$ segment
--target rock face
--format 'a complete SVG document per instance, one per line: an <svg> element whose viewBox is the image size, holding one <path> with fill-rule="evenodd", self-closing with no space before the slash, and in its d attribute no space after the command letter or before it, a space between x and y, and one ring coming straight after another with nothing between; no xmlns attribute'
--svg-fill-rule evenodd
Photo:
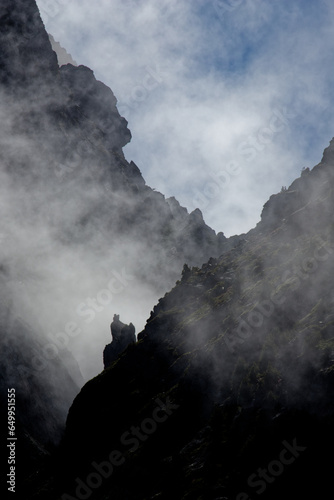
<svg viewBox="0 0 334 500"><path fill-rule="evenodd" d="M1 48L0 59L0 82L11 86L11 89L19 87L22 89L33 80L34 82L41 72L55 76L58 70L57 58L55 54L51 49L51 45L38 11L35 0L2 0L0 8L0 44Z"/></svg>
<svg viewBox="0 0 334 500"><path fill-rule="evenodd" d="M252 498L257 491L264 499L277 500L289 491L288 497L324 495L331 482L330 465L323 451L324 445L333 447L334 391L333 303L334 241L332 218L334 207L334 164L326 151L324 161L295 181L289 191L298 191L299 204L286 201L291 194L282 193L269 201L270 216L240 240L237 246L218 258L212 258L200 268L184 267L182 278L170 292L160 299L133 349L127 350L112 367L87 384L75 400L69 413L64 444L64 468L74 463L78 466L64 481L62 491L74 492L76 478L83 470L88 475L93 456L105 460L113 449L118 449L125 462L114 469L112 480L93 498L102 499L102 493L116 499L175 498ZM297 447L299 452L289 470L278 459ZM152 422L162 401L169 416L162 423ZM95 431L98 425L104 436L103 442L96 442ZM111 391L113 396L108 405L98 405ZM269 481L258 479L265 467ZM283 470L278 479L277 470Z"/></svg>
<svg viewBox="0 0 334 500"><path fill-rule="evenodd" d="M74 66L78 66L78 64L73 59L71 55L61 46L59 42L57 42L51 34L48 34L51 44L52 48L55 52L57 56L58 64L60 66L67 65L65 64L70 64Z"/></svg>
<svg viewBox="0 0 334 500"><path fill-rule="evenodd" d="M116 108L117 101L111 89L102 83L97 81L94 76L93 71L83 65L76 67L68 63L67 65L61 67L59 71L63 88L67 90L69 99L66 105L69 109L74 108L80 109L85 118L92 121L99 130L103 131L104 144L108 152L121 154L121 149L131 140L131 134L127 127L127 123L125 119L121 118Z"/></svg>
<svg viewBox="0 0 334 500"><path fill-rule="evenodd" d="M260 222L257 227L263 231L267 227L279 226L284 222L296 221L302 218L306 221L308 212L312 218L309 222L309 226L311 226L318 214L315 208L316 204L320 207L319 200L330 197L332 188L331 183L333 179L334 173L332 168L334 155L334 140L332 139L329 146L324 150L322 161L311 170L308 168L303 169L300 177L293 182L289 188L271 196L263 208Z"/></svg>
<svg viewBox="0 0 334 500"><path fill-rule="evenodd" d="M7 395L10 388L15 390L15 435L19 444L16 448L15 467L22 472L17 480L16 494L18 498L27 497L35 487L36 474L42 477L44 469L48 466L50 459L50 454L59 443L63 435L67 411L84 382L76 361L66 348L59 349L58 353L52 352L52 360L43 350L45 343L42 332L36 331L36 326L32 327L23 319L11 316L10 312L4 310L4 302L0 308L1 325L0 330L1 345L0 356L1 375L0 380L0 411L4 424L7 413ZM1 441L6 443L8 437L7 426L3 425L0 433ZM6 478L4 474L0 481L0 487L2 491L7 490ZM1 457L4 457L5 447L1 450Z"/></svg>
<svg viewBox="0 0 334 500"><path fill-rule="evenodd" d="M111 270L124 267L138 285L144 284L158 295L168 289L178 277L186 260L191 265L200 264L212 255L217 256L224 250L225 239L217 236L205 223L200 213L190 214L175 201L173 208L161 194L147 186L137 165L126 160L122 148L132 139L126 121L118 112L116 99L110 88L96 80L92 70L83 66L64 65L60 68L34 0L2 0L0 7L0 192L2 204L1 248L0 261L1 303L6 302L14 282L16 291L12 298L12 317L16 317L21 304L25 304L27 313L40 300L40 315L44 317L44 328L24 315L24 322L30 325L25 331L25 343L1 344L1 349L8 354L2 357L3 388L10 383L9 372L18 364L12 360L20 359L19 365L33 372L31 346L38 357L49 341L50 332L56 332L65 345L70 339L57 329L66 326L57 324L55 318L73 314L73 309L67 309L66 290L72 287L81 296L79 280L88 281L91 274L98 275L102 281ZM62 420L78 388L71 355L64 348L59 355L53 354L62 342L54 339L48 352L50 359L43 377L28 376L24 380L27 395L35 394L39 401L26 397L24 401L26 419L32 423L40 410L39 430L42 441L58 441L60 431L54 423ZM134 338L133 329L129 325L119 341L114 341L106 356L123 350L124 344ZM64 261L74 255L69 272L62 273L55 270L64 262L58 255L64 255ZM3 333L11 331L14 339L20 334L9 325L6 314L0 326ZM51 398L43 411L42 398L55 393L57 397ZM48 314L43 301L48 294L49 289L51 306ZM74 269L77 258L85 263L75 274ZM63 297L61 310L55 311L59 297ZM51 298L52 292L58 285L57 300ZM102 346L92 345L99 354ZM47 268L51 275L43 276ZM94 257L94 270L90 267Z"/></svg>
<svg viewBox="0 0 334 500"><path fill-rule="evenodd" d="M69 227L80 228L81 239L89 238L93 245L103 232L105 236L105 248L110 247L112 242L128 240L127 248L135 241L141 249L141 264L138 276L155 285L160 294L175 282L185 261L190 265L199 265L211 256L217 256L224 251L225 238L207 226L197 210L191 215L176 202L172 206L161 193L156 192L147 186L137 165L125 159L122 149L132 138L126 121L118 112L116 99L110 88L95 79L92 70L83 66L63 65L60 69L34 0L26 2L16 0L3 5L0 20L0 90L7 108L0 110L1 123L0 156L17 182L24 186L31 183L33 212L45 213L44 204L53 205L53 218L58 226L56 230L65 239ZM74 198L73 205L86 207L82 212L74 216L63 208ZM8 135L15 141L15 148L8 146ZM41 190L46 195L38 207Z"/></svg>
<svg viewBox="0 0 334 500"><path fill-rule="evenodd" d="M67 349L63 349L51 360L44 356L41 351L42 339L37 336L30 325L20 318L15 318L7 332L2 331L2 347L0 359L2 370L2 377L0 381L0 390L2 394L6 393L8 387L15 387L20 395L17 402L17 412L20 425L26 429L33 438L43 444L54 441L59 442L65 421L66 410L70 405L83 383L83 379L76 361ZM34 402L31 406L31 391L34 387Z"/></svg>
<svg viewBox="0 0 334 500"><path fill-rule="evenodd" d="M108 87L97 81L89 67L67 65L59 68L34 0L2 0L0 8L0 187L4 211L0 262L1 412L6 415L6 387L18 385L18 427L23 453L20 471L26 470L20 495L27 500L85 498L114 500L253 498L257 493L264 499L299 498L324 498L331 487L332 467L322 446L333 447L334 392L333 293L334 254L333 141L325 152L322 162L267 202L258 226L247 234L228 239L207 227L199 209L189 214L174 198L168 199L146 185L138 167L125 159L122 148L131 139L126 120L118 114L116 98ZM50 460L51 449L61 435L63 416L81 383L72 355L64 347L69 338L61 330L51 346L43 342L53 326L57 304L61 300L61 316L67 306L66 289L73 293L96 273L103 280L109 271L124 265L139 284L163 293L182 275L173 288L158 301L136 343L133 325L124 325L116 315L111 326L113 341L105 350L106 370L83 386L71 406L62 443ZM47 296L57 283L59 287L47 317L45 331L29 321L17 322L17 310ZM58 251L68 263L65 283L57 280L59 271ZM37 370L36 358L48 361L42 370ZM25 298L19 289L23 281L30 294ZM256 476L267 466L269 480ZM48 281L42 279L45 268L52 270ZM101 287L103 295L108 303L111 291ZM86 264L75 274L76 261ZM74 334L73 323L67 323L69 334ZM8 190L10 195L9 210L5 202ZM56 248L54 261L48 256ZM40 307L40 316L48 314Z"/></svg>
<svg viewBox="0 0 334 500"><path fill-rule="evenodd" d="M103 355L104 369L108 368L129 345L136 342L135 328L133 324L126 325L119 320L119 315L114 315L113 321L110 326L112 338L112 342L106 346L104 350Z"/></svg>

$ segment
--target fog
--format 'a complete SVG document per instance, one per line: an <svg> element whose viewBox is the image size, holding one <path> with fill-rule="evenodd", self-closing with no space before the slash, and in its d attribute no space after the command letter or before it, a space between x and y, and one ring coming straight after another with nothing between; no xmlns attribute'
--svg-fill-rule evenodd
<svg viewBox="0 0 334 500"><path fill-rule="evenodd" d="M147 183L168 196L174 196L190 211L198 206L203 212L206 222L217 231L223 231L227 236L248 231L258 222L262 207L271 194L279 192L282 186L288 186L300 173L302 167L311 167L318 161L334 127L331 110L333 103L333 78L331 67L333 48L333 5L329 0L296 2L259 0L228 1L222 0L169 1L161 0L99 2L98 8L87 0L56 1L38 0L43 19L49 32L68 50L76 61L94 69L98 78L111 87L117 96L120 113L128 120L134 138L124 149L127 159L135 161L142 171ZM284 127L275 133L270 130L270 124L276 110L291 114ZM231 163L239 166L237 174L231 175L229 168ZM224 179L218 185L211 177L218 174ZM155 74L155 80L147 84L150 74Z"/></svg>
<svg viewBox="0 0 334 500"><path fill-rule="evenodd" d="M111 155L105 150L101 152L89 136L93 128L102 135L94 124L82 117L82 127L71 124L70 109L62 122L67 131L59 125L59 115L53 115L52 107L64 105L62 99L67 99L65 91L57 86L45 67L45 76L36 64L36 79L31 79L28 87L17 91L13 98L10 91L4 87L1 96L0 120L1 144L0 164L1 242L1 261L3 292L12 318L21 318L35 330L42 333L44 344L40 357L51 361L67 347L74 353L86 380L103 369L102 354L105 344L111 341L109 326L114 313L118 313L124 322L133 322L138 332L142 329L151 309L161 293L171 285L148 276L160 259L152 237L152 253L145 257L148 245L139 232L122 218L136 209L138 199L120 189L112 194L100 177L106 174ZM33 70L35 62L31 61L27 70ZM87 144L85 148L78 149L79 142ZM111 114L113 97L109 90ZM120 121L120 130L125 125ZM105 158L106 165L100 166Z"/></svg>
<svg viewBox="0 0 334 500"><path fill-rule="evenodd" d="M84 381L103 370L102 355L104 347L111 339L109 326L115 313L125 323L133 322L139 334L159 298L171 288L180 274L185 257L182 253L174 259L174 244L178 234L187 239L181 216L170 225L171 209L163 195L148 188L138 176L129 174L130 165L122 154L144 167L151 184L167 195L179 195L190 211L199 206L216 228L230 234L249 227L259 219L261 207L269 194L300 171L302 154L294 154L290 140L296 132L296 123L304 119L307 109L303 106L313 97L308 93L284 99L269 85L276 80L272 74L263 91L260 77L247 76L248 87L241 86L233 93L231 83L217 87L217 74L196 76L194 88L189 80L180 102L174 108L175 94L169 93L160 101L162 85L168 80L164 70L147 56L140 80L152 86L152 108L140 107L131 119L138 143L128 145L130 133L122 116L122 96L116 110L116 100L110 89L99 83L85 70L64 69L60 73L46 35L35 37L30 25L24 33L28 57L17 48L15 34L6 39L8 54L5 68L15 84L4 79L0 99L0 138L1 278L3 293L3 308L13 324L17 318L30 325L29 335L35 334L40 346L31 359L33 369L42 379L48 364L58 357L65 360L67 347L78 361ZM91 62L101 51L94 44L90 46ZM169 78L182 70L183 57L175 70L169 70ZM175 79L169 85L182 88L186 79ZM78 12L71 3L69 19L77 19ZM82 56L69 48L73 58L80 64ZM63 47L65 42L54 33Z"/></svg>
<svg viewBox="0 0 334 500"><path fill-rule="evenodd" d="M54 339L58 338L72 350L78 360L85 378L92 376L102 369L102 351L105 344L111 341L109 326L114 313L119 313L123 321L134 323L138 332L143 327L150 310L158 298L158 291L144 282L133 276L140 265L137 258L142 252L142 241L123 239L107 232L100 233L98 224L90 227L85 236L79 235L79 241L75 241L75 226L78 220L87 214L101 192L86 192L87 186L75 180L75 189L68 191L63 198L58 179L39 187L31 171L32 180L13 182L9 175L2 171L0 192L2 213L1 260L11 294L15 297L14 304L15 313L33 325L38 322L44 331L46 342L57 343ZM75 336L61 336L69 322L75 324ZM39 163L41 159L34 153L29 155L29 167ZM7 146L16 147L12 139L4 138L3 129L2 134ZM34 144L29 153L35 150ZM102 219L101 225L107 221Z"/></svg>

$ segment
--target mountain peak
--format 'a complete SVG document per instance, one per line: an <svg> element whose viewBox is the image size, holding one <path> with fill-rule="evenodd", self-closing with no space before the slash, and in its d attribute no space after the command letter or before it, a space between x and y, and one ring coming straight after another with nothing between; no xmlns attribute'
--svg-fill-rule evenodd
<svg viewBox="0 0 334 500"><path fill-rule="evenodd" d="M59 42L57 42L51 34L49 34L49 38L51 43L52 48L56 54L59 66L64 66L62 65L70 64L74 66L78 66L77 62L73 59L71 55L67 52L65 48L63 48Z"/></svg>
<svg viewBox="0 0 334 500"><path fill-rule="evenodd" d="M190 213L176 201L147 186L136 163L127 161L122 149L132 138L125 119L118 114L116 95L85 66L59 65L34 0L3 0L0 9L0 91L7 94L0 107L0 194L2 219L0 273L0 404L8 419L7 388L17 386L16 426L21 456L19 480L25 499L85 498L142 499L186 498L191 499L254 498L255 492L240 493L246 485L251 486L254 471L268 463L269 481L253 481L254 487L263 485L271 499L282 498L288 491L291 498L326 497L319 489L319 478L327 478L326 493L331 486L331 467L320 443L333 444L334 359L333 276L334 265L333 190L334 140L325 151L322 162L312 170L305 169L299 178L265 203L260 224L246 235L226 238L206 225L199 208ZM47 463L38 451L65 430L61 446ZM117 310L126 323L116 314L111 325L112 342L104 348L104 369L101 356L113 310ZM76 396L81 371L88 382ZM283 474L292 459L298 458L298 466ZM308 481L314 478L314 491L310 491ZM79 370L70 351L80 360Z"/></svg>
<svg viewBox="0 0 334 500"><path fill-rule="evenodd" d="M6 83L12 86L24 86L41 71L44 73L55 75L58 69L56 54L54 53L36 4L35 0L6 0L1 2L0 13L0 83Z"/></svg>
<svg viewBox="0 0 334 500"><path fill-rule="evenodd" d="M321 162L321 163L328 164L334 164L334 138L332 138L328 147L326 148L325 148Z"/></svg>

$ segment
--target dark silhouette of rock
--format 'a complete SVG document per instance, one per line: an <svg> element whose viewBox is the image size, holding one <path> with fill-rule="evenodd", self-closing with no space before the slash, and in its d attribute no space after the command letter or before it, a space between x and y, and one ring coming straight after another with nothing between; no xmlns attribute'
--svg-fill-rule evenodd
<svg viewBox="0 0 334 500"><path fill-rule="evenodd" d="M108 368L128 346L130 344L136 342L135 327L131 322L128 326L119 320L119 315L114 314L113 321L110 326L112 338L112 342L105 347L103 354L104 368Z"/></svg>
<svg viewBox="0 0 334 500"><path fill-rule="evenodd" d="M142 429L165 400L170 408L169 418L153 432L147 427L147 442L137 446L119 474L115 473L109 488L109 496L118 500L125 498L201 498L205 499L248 498L247 494L237 494L249 478L255 478L258 464L269 465L298 443L301 452L292 474L285 471L262 498L278 500L288 491L290 498L313 496L320 499L331 486L330 462L322 449L333 446L334 391L333 324L333 269L334 155L327 149L324 161L295 181L289 189L271 198L265 207L262 222L243 237L235 237L235 247L217 259L212 258L200 268L184 266L182 278L171 291L159 300L133 348L126 351L112 367L86 385L73 404L68 415L64 459L64 471L81 460L80 470L85 471L95 456L107 456L124 429ZM111 333L117 339L124 326L115 315ZM103 436L103 442L96 439L97 427ZM132 427L134 422L143 423L142 427ZM72 485L79 472L72 473ZM108 398L108 404L98 404Z"/></svg>
<svg viewBox="0 0 334 500"><path fill-rule="evenodd" d="M6 173L17 193L27 192L27 202L22 213L22 222L28 227L36 212L40 217L40 224L48 228L52 219L53 237L63 245L83 244L108 249L120 238L130 246L135 241L141 249L140 262L134 273L137 279L151 284L161 293L174 284L185 261L190 265L200 265L211 256L219 256L224 248L224 241L206 225L200 213L195 211L192 216L175 200L170 205L163 195L147 186L137 165L125 159L122 149L132 138L126 121L118 112L116 98L111 89L97 80L89 68L67 64L60 67L43 23L35 0L1 0L0 5L0 93L2 105L0 111L0 151L1 167ZM27 420L35 421L40 435L53 437L50 429L60 410L65 413L81 383L72 380L74 369L68 373L63 365L73 365L69 355L63 348L61 357L50 360L45 371L45 378L23 377L27 395L52 394L53 389L57 394L50 406L31 403L41 415L37 422L31 408L26 409ZM113 342L105 349L105 360L107 366L132 342L136 340L134 326L121 324L118 317L113 326ZM11 384L8 372L14 365L10 357L19 356L13 348L7 352L1 338L3 388ZM30 368L32 356L27 348L19 349L20 365ZM35 327L34 323L26 332L27 344L32 347ZM1 289L1 304L9 294L4 285ZM80 201L80 211L72 210L75 198ZM9 331L4 319L0 324L3 331ZM43 341L35 345L39 353L43 348ZM12 341L19 335L15 329Z"/></svg>
<svg viewBox="0 0 334 500"><path fill-rule="evenodd" d="M51 44L38 11L35 0L16 0L15 2L8 0L2 0L0 8L0 83L4 83L9 84L13 87L19 87L23 88L29 83L36 80L41 73L50 73L54 76L58 70L57 58L51 47Z"/></svg>
<svg viewBox="0 0 334 500"><path fill-rule="evenodd" d="M122 149L131 139L131 134L127 126L127 122L124 118L120 116L116 108L117 101L111 89L96 79L92 70L85 66L81 65L77 67L71 64L67 64L59 69L59 73L61 77L62 84L70 93L70 99L67 104L74 107L78 106L81 112L85 117L94 122L99 129L103 130L105 147L110 152L116 152L123 158Z"/></svg>
<svg viewBox="0 0 334 500"><path fill-rule="evenodd" d="M59 68L34 0L2 0L0 7L0 88L7 106L1 114L0 156L18 187L26 186L30 177L34 180L30 198L44 191L50 182L48 202L71 199L77 188L86 213L70 218L66 208L56 213L57 238L64 244L94 244L100 250L100 229L106 244L121 237L140 244L136 277L166 290L177 279L185 262L182 280L158 302L137 343L133 324L125 325L116 314L111 325L112 342L104 348L104 365L110 368L86 384L71 406L62 445L50 463L50 473L43 476L44 455L38 453L48 438L62 435L61 418L77 391L75 363L65 349L40 371L30 366L45 346L41 340L32 343L33 327L7 320L1 314L0 397L1 414L7 415L7 387L18 386L19 447L26 446L19 474L29 469L24 482L24 498L38 500L74 497L73 488L83 497L87 490L82 481L94 484L95 470L111 471L106 459L118 461L113 450L121 448L126 457L125 465L113 469L112 478L103 480L102 490L92 492L94 498L132 499L163 498L235 498L251 473L280 456L283 441L306 449L296 463L267 488L271 500L282 498L324 497L331 485L331 464L322 447L333 448L334 383L333 346L333 283L334 142L325 151L322 162L266 203L259 226L245 235L226 239L222 232L217 235L206 225L199 209L190 214L173 198L168 199L146 186L138 167L125 159L121 148L131 139L125 119L118 114L116 98L110 89L96 80L90 68L69 66ZM47 206L33 204L33 214L43 215ZM4 283L1 289L1 304L9 295ZM139 442L130 432L144 432ZM6 442L6 428L2 426L1 441ZM9 136L5 126L13 120ZM15 149L5 138L13 137ZM278 471L273 466L270 481Z"/></svg>

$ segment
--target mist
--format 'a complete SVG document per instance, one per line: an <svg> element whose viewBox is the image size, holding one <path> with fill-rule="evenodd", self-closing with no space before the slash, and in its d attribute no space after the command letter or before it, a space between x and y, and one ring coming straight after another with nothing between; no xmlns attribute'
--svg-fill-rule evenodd
<svg viewBox="0 0 334 500"><path fill-rule="evenodd" d="M134 210L138 201L134 195L133 200L119 189L113 198L101 179L108 169L101 167L101 162L111 160L107 149L96 153L96 148L102 149L103 132L85 117L81 117L82 129L70 120L79 120L63 107L67 105L66 91L57 85L57 64L45 36L45 45L38 49L52 61L52 71L47 65L39 67L37 53L24 63L25 67L19 67L20 72L35 74L27 86L12 89L2 88L0 113L1 169L0 197L2 218L1 229L1 262L4 285L11 318L20 318L43 334L45 344L40 357L50 360L61 354L64 348L70 348L78 361L85 380L102 370L102 352L105 344L111 341L109 326L114 313L120 314L123 320L134 323L138 331L142 329L150 309L158 298L161 289L138 278L149 272L147 259L139 263L140 256L146 251L140 233L117 230L123 219L116 207L123 204L129 213ZM118 115L120 134L130 137L125 124ZM15 40L9 40L12 44L9 65L15 54ZM88 137L95 127L96 143L92 144ZM112 92L108 90L111 108L115 101ZM24 26L29 35L33 31L34 26Z"/></svg>
<svg viewBox="0 0 334 500"><path fill-rule="evenodd" d="M124 148L126 159L136 161L148 184L168 196L174 196L190 211L197 207L201 209L207 223L217 231L223 231L226 236L247 232L258 223L263 205L272 193L277 193L299 176L301 169L315 165L327 144L327 131L334 128L331 109L333 103L331 61L333 49L333 6L329 1L313 2L273 2L248 0L238 2L197 0L193 2L147 1L139 3L131 1L101 2L97 10L87 1L54 2L52 11L45 0L39 0L38 4L49 32L70 51L75 60L94 69L98 78L110 86L117 97L119 111L129 122L134 139ZM290 117L278 131L271 133L270 123L277 110L284 115L289 111ZM237 165L237 173L230 174L231 164ZM219 183L212 179L218 175L223 180Z"/></svg>
<svg viewBox="0 0 334 500"><path fill-rule="evenodd" d="M45 17L46 26L56 40L72 54L65 62L92 63L93 69L117 90L116 95L87 68L67 65L60 68L40 18L35 16L23 27L24 39L18 46L14 34L5 34L0 114L0 194L2 219L1 232L1 269L6 299L4 307L14 323L15 317L24 320L39 338L40 348L33 361L39 370L69 349L77 360L85 381L103 370L102 350L111 339L109 326L115 313L125 323L134 323L137 334L142 330L154 306L180 276L183 264L202 265L210 256L219 257L216 235L205 224L196 208L203 210L205 220L228 235L248 229L259 220L261 209L269 194L276 192L299 172L309 151L300 152L308 135L302 135L298 148L291 146L299 125L312 110L315 80L308 80L308 85L288 90L290 80L283 84L275 72L263 72L271 52L265 50L249 67L249 71L240 79L240 68L234 78L222 78L217 60L210 68L195 66L193 46L205 34L196 14L183 3L163 4L167 18L178 22L167 26L167 47L157 35L158 23L149 40L146 51L134 45L148 22L151 27L162 12L149 1L143 11L117 5L122 27L131 13L137 29L121 50L117 36L107 52L100 47L101 39L94 38L106 5L92 18L87 15L89 6L83 2L80 12L76 3L55 2L54 16ZM85 42L86 56L78 47L78 41L87 35L87 24L82 26L80 34L74 26L87 18L92 32ZM239 27L246 23L250 35L253 31L244 19L245 11L237 9L232 16ZM221 35L221 20L213 12L214 33ZM192 226L200 229L200 239L188 230ZM175 195L188 210L176 202L164 197ZM318 110L324 110L324 98L319 97ZM114 77L102 70L114 66ZM187 30L183 30L189 14L192 22ZM207 41L204 48L200 58L209 54ZM141 54L136 65L132 62L137 54ZM147 181L156 191L145 184L141 171ZM179 44L184 52L174 52ZM266 11L269 17L274 12L268 7Z"/></svg>
<svg viewBox="0 0 334 500"><path fill-rule="evenodd" d="M266 464L276 480L271 453L286 442L291 454L297 442L309 455L294 480L299 492L307 471L318 471L328 470L327 455L318 461L321 442L330 434L332 413L334 268L333 191L334 138L321 159L320 144L331 136L332 77L329 64L332 46L329 39L331 4L324 0L318 8L283 2L286 12L265 1L161 2L101 2L99 9L86 2L41 2L46 31L34 0L4 0L0 8L0 283L2 292L0 306L0 408L8 418L12 457L18 439L18 461L25 498L69 496L74 487L76 496L159 497L233 498L255 463ZM122 454L119 444L126 445L132 432L136 445ZM313 43L320 26L328 46ZM289 491L290 475L276 491ZM279 461L279 475L291 463ZM310 52L307 63L300 58L306 47ZM114 475L114 460L125 468ZM326 66L321 83L315 72ZM11 467L11 481L15 483L15 467ZM9 407L8 393L16 395ZM109 24L106 14L115 13Z"/></svg>
<svg viewBox="0 0 334 500"><path fill-rule="evenodd" d="M137 166L126 161L122 149L132 138L126 120L121 117L116 107L117 100L110 88L96 80L90 69L69 64L60 68L38 15L30 23L22 24L28 57L15 46L15 34L5 34L8 51L4 58L3 84L0 109L1 173L0 193L2 216L1 241L1 260L11 322L19 318L38 331L42 341L41 352L31 360L40 369L69 349L78 361L85 381L103 370L102 355L104 346L111 341L110 324L114 314L119 314L123 322L135 324L137 333L142 330L153 306L175 283L186 260L205 261L217 245L215 234L198 215L192 216L174 200L169 200L146 185ZM199 231L207 231L211 240L204 245L191 236Z"/></svg>
<svg viewBox="0 0 334 500"><path fill-rule="evenodd" d="M134 236L120 235L106 231L106 213L101 212L97 218L80 230L77 222L99 207L101 197L107 205L107 197L102 188L92 184L88 192L86 180L76 173L75 178L70 184L54 175L49 180L47 171L43 172L52 153L47 144L43 144L44 152L39 151L40 144L23 136L13 136L8 118L14 115L10 106L2 106L1 134L2 156L10 149L16 161L21 148L25 163L22 172L8 172L8 161L2 160L0 193L2 218L1 245L1 260L6 278L7 291L14 297L12 314L21 317L33 325L37 322L44 333L46 345L55 344L58 337L75 355L86 379L102 370L102 352L104 345L111 340L109 326L114 313L120 313L122 320L134 322L138 332L142 328L150 309L158 298L158 290L138 280L138 257L143 251L143 243ZM75 324L75 335L64 337L65 328L70 323Z"/></svg>

